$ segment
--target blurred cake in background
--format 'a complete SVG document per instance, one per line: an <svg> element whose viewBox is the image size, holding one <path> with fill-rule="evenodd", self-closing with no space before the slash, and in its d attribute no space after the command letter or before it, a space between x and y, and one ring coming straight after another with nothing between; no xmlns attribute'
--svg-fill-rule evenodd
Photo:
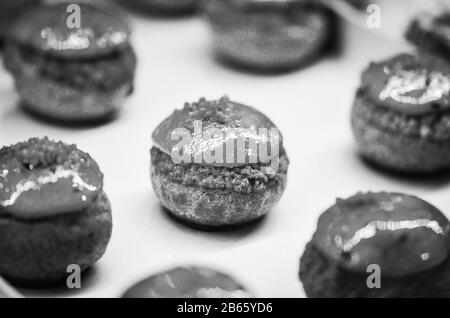
<svg viewBox="0 0 450 318"><path fill-rule="evenodd" d="M450 168L450 65L444 60L428 54L401 54L386 60L371 64L363 73L360 87L357 92L352 112L352 127L361 157L376 165L397 172L412 174L419 174L434 173Z"/></svg>
<svg viewBox="0 0 450 318"><path fill-rule="evenodd" d="M431 53L439 55L450 60L450 11L442 12L439 16L423 15L413 21L406 34L407 39L419 48L429 51Z"/></svg>
<svg viewBox="0 0 450 318"><path fill-rule="evenodd" d="M204 3L204 11L212 30L213 46L215 53L219 60L237 68L265 72L287 71L307 65L312 62L317 60L333 46L337 36L337 23L333 13L316 1L298 0L267 1L255 0L212 0Z"/></svg>
<svg viewBox="0 0 450 318"><path fill-rule="evenodd" d="M80 5L81 15L80 27L71 27L68 23L70 16L65 3L55 3L53 0L52 4L39 5L23 12L11 28L11 31L5 39L4 63L15 79L16 88L25 109L41 117L66 123L82 122L104 120L115 115L125 100L133 91L136 56L130 42L130 29L127 21L115 12L85 3Z"/></svg>

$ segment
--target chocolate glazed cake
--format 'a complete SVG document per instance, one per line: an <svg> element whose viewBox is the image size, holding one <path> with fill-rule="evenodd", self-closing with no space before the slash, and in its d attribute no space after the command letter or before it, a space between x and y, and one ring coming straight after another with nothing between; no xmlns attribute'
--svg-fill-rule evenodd
<svg viewBox="0 0 450 318"><path fill-rule="evenodd" d="M108 10L105 6L98 8L85 3L79 4L81 20L79 27L71 27L68 23L71 14L67 12L68 2L36 6L24 12L13 26L6 40L4 64L14 77L17 91L26 110L40 117L66 123L80 123L104 120L115 115L126 99L132 93L136 63L136 57L129 41L130 32L128 24L113 11Z"/></svg>
<svg viewBox="0 0 450 318"><path fill-rule="evenodd" d="M31 286L65 283L68 265L77 265L83 271L89 268L101 258L105 251L111 236L112 228L111 206L107 197L103 190L103 176L96 162L86 153L79 150L75 146L44 139L34 138L0 150L0 275L15 283Z"/></svg>
<svg viewBox="0 0 450 318"><path fill-rule="evenodd" d="M450 66L445 60L426 54L419 53L415 54L402 54L378 63L373 63L363 72L361 86L357 92L352 111L351 119L353 131L357 144L358 150L362 157L378 166L397 172L409 174L427 174L439 172L450 168Z"/></svg>
<svg viewBox="0 0 450 318"><path fill-rule="evenodd" d="M153 187L157 196L172 215L192 225L218 229L228 226L244 224L261 218L279 201L285 188L287 180L288 159L282 143L281 135L270 139L258 136L255 132L258 128L276 129L275 125L265 116L253 108L233 102L226 98L216 101L209 101L202 99L197 103L188 104L181 110L176 110L170 117L163 121L153 133L154 146L151 150L151 175ZM254 163L249 162L249 148L244 149L244 161L238 161L236 155L230 160L209 162L192 160L214 149L218 149L230 141L235 142L240 139L254 142L259 145L263 143L277 146L266 160L260 154L254 158ZM179 150L172 139L174 130L181 129L193 137L182 150L188 155L187 161L174 162L174 153L178 154ZM195 137L195 124L201 124L204 131L212 127L217 129L220 135L205 139Z"/></svg>
<svg viewBox="0 0 450 318"><path fill-rule="evenodd" d="M381 192L359 194L344 200L338 199L336 204L323 213L319 219L316 232L301 257L300 270L300 279L308 297L355 298L395 298L450 297L450 235L450 224L447 218L434 206L416 197L402 194ZM370 277L373 273L378 276L378 283Z"/></svg>

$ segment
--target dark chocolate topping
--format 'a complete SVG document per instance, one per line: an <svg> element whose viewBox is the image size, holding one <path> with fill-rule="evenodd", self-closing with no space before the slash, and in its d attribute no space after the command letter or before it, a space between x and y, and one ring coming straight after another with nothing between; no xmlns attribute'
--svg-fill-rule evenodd
<svg viewBox="0 0 450 318"><path fill-rule="evenodd" d="M178 268L152 276L130 288L123 297L126 298L250 298L251 296L244 288L230 277L226 275L209 269L194 267L183 268Z"/></svg>
<svg viewBox="0 0 450 318"><path fill-rule="evenodd" d="M354 272L366 273L367 267L372 264L380 266L381 274L390 277L404 276L428 270L440 264L448 257L450 224L446 217L436 208L428 203L416 197L400 194L384 193L376 193L358 194L346 200L338 199L335 205L329 209L320 217L317 230L314 236L314 243L321 252L344 268Z"/></svg>
<svg viewBox="0 0 450 318"><path fill-rule="evenodd" d="M391 59L377 63L372 63L362 76L362 87L367 90L369 95L375 104L389 108L394 111L408 115L419 115L431 113L438 111L450 111L450 66L446 61L424 54L409 55L411 54L402 54Z"/></svg>
<svg viewBox="0 0 450 318"><path fill-rule="evenodd" d="M120 16L116 16L114 13L85 4L79 4L73 5L69 3L61 3L59 4L50 4L38 6L32 8L23 13L13 27L9 36L13 40L25 45L30 45L37 49L62 57L73 58L87 58L100 55L107 54L114 50L127 46L129 42L129 38L130 30L128 24ZM80 10L80 23L79 27L72 6L79 6Z"/></svg>
<svg viewBox="0 0 450 318"><path fill-rule="evenodd" d="M95 199L102 189L103 183L103 176L96 162L87 154L77 149L75 145L67 145L61 142L51 141L47 138L40 139L34 138L24 142L0 149L0 215L7 214L21 218L30 219L46 217L63 213L80 212Z"/></svg>
<svg viewBox="0 0 450 318"><path fill-rule="evenodd" d="M251 107L236 103L225 97L217 101L209 101L202 99L197 103L188 104L181 110L177 110L157 127L152 136L154 144L162 151L171 156L174 152L188 154L191 159L219 149L225 149L224 155L228 148L224 148L234 140L235 152L234 160L210 163L211 165L233 167L247 165L249 156L253 157L256 163L267 163L278 155L282 145L282 138L275 126L264 114ZM181 132L176 136L180 136L182 132L188 133L192 137L181 149L178 145L180 140L174 137L174 132ZM272 144L277 149L266 158L262 158L259 148L264 143L269 149ZM248 142L244 147L239 147L239 141L253 141L259 149L252 148ZM208 131L217 133L212 135L204 135ZM247 160L238 160L244 156ZM190 163L194 163L193 159Z"/></svg>

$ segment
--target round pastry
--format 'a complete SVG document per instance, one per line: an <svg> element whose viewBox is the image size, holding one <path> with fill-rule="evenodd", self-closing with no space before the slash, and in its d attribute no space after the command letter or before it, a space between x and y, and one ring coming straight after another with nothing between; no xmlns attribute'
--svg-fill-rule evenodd
<svg viewBox="0 0 450 318"><path fill-rule="evenodd" d="M99 9L87 4L78 4L80 12L73 8L69 8L67 3L41 5L26 11L13 26L6 42L4 63L15 79L16 87L26 109L45 118L68 122L81 122L105 119L114 115L127 97L132 92L136 61L135 54L129 42L129 29L127 23L119 17L104 8ZM79 12L80 20L76 19Z"/></svg>
<svg viewBox="0 0 450 318"><path fill-rule="evenodd" d="M377 63L372 63L363 73L361 86L357 92L352 112L352 126L359 150L363 157L379 166L403 173L414 173L418 174L435 172L450 167L450 66L447 62L425 54L402 54L388 60Z"/></svg>
<svg viewBox="0 0 450 318"><path fill-rule="evenodd" d="M1 0L0 3L0 45L2 41L5 34L6 34L7 30L17 17L23 9L24 10L30 6L35 5L41 1L39 0L17 0L11 1L5 0Z"/></svg>
<svg viewBox="0 0 450 318"><path fill-rule="evenodd" d="M214 48L217 57L222 61L233 66L259 71L286 71L303 66L317 59L331 46L336 34L336 25L334 17L330 12L315 1L301 0L212 0L205 3L205 12L212 29Z"/></svg>
<svg viewBox="0 0 450 318"><path fill-rule="evenodd" d="M137 10L146 12L153 13L168 15L172 15L187 14L195 12L198 8L200 3L203 0L115 0L124 6Z"/></svg>
<svg viewBox="0 0 450 318"><path fill-rule="evenodd" d="M423 15L412 22L407 31L406 38L415 45L434 54L436 54L448 59L450 55L450 11L437 16Z"/></svg>
<svg viewBox="0 0 450 318"><path fill-rule="evenodd" d="M41 139L34 138L0 150L0 275L20 284L35 285L65 282L68 265L79 265L81 270L85 270L93 265L104 253L111 236L112 226L111 208L107 197L103 190L103 176L97 164L88 154L77 149L75 145L67 145L61 142L51 141L47 138Z"/></svg>
<svg viewBox="0 0 450 318"><path fill-rule="evenodd" d="M301 257L300 277L308 297L355 298L385 298L450 297L450 267L449 238L450 224L446 217L435 207L416 197L402 194L384 193L374 193L358 194L345 200L340 199L319 218L317 230Z"/></svg>
<svg viewBox="0 0 450 318"><path fill-rule="evenodd" d="M225 97L217 101L208 101L202 98L198 103L186 104L182 110L177 110L157 127L152 136L154 146L151 150L151 177L154 190L164 206L174 217L191 225L220 229L233 225L239 225L257 220L263 216L279 201L286 186L288 166L289 162L282 143L282 137L275 125L264 115L254 108L233 102Z"/></svg>
<svg viewBox="0 0 450 318"><path fill-rule="evenodd" d="M210 269L195 267L180 267L168 271L160 273L138 283L125 292L122 298L251 298L253 297L243 286L228 275Z"/></svg>

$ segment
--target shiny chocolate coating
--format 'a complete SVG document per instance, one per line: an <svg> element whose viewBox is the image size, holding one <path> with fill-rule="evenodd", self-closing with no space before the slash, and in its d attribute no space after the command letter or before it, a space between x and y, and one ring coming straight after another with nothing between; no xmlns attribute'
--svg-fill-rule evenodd
<svg viewBox="0 0 450 318"><path fill-rule="evenodd" d="M197 103L188 104L181 110L177 110L157 127L152 136L155 146L167 154L172 155L174 151L178 153L183 152L193 159L220 148L224 150L229 142L250 141L255 145L278 145L277 150L281 149L282 136L277 132L275 125L262 113L251 107L230 101L226 96L218 101L209 101L202 99ZM238 148L234 160L210 163L211 165L232 167L245 165L249 163L250 156L256 159L255 163L261 163L262 159L259 152L247 145L240 150ZM180 148L178 139L174 137L174 133L182 130L191 135L189 141ZM220 133L205 137L205 132L211 128ZM278 152L270 153L269 159L279 155ZM203 134L197 137L196 132L201 130ZM267 130L267 134L260 133L260 129ZM239 162L238 157L246 159Z"/></svg>
<svg viewBox="0 0 450 318"><path fill-rule="evenodd" d="M369 95L375 104L392 109L393 111L409 115L418 115L427 114L439 111L450 111L450 65L446 62L436 57L417 53L419 54L402 54L391 59L377 63L372 63L362 76L362 87L367 90Z"/></svg>
<svg viewBox="0 0 450 318"><path fill-rule="evenodd" d="M326 256L348 270L360 273L366 273L367 267L373 264L380 266L381 275L388 277L397 277L410 275L431 269L442 263L449 255L449 238L450 224L447 218L436 208L430 204L416 197L402 194L381 192L383 193L374 193L358 194L345 200L340 199L320 217L317 230L313 239L315 246Z"/></svg>
<svg viewBox="0 0 450 318"><path fill-rule="evenodd" d="M157 274L131 287L123 296L123 298L252 298L251 294L232 278L227 275L209 269L196 267L180 267L161 273Z"/></svg>
<svg viewBox="0 0 450 318"><path fill-rule="evenodd" d="M35 138L9 147L5 147L0 150L0 215L6 214L25 219L36 219L66 213L80 212L93 202L101 191L103 186L103 176L94 160L87 154L79 150L74 146L52 141L46 138L42 139Z"/></svg>
<svg viewBox="0 0 450 318"><path fill-rule="evenodd" d="M16 41L24 45L29 45L41 51L50 53L57 56L69 58L88 58L110 53L129 44L130 29L126 21L120 16L105 8L97 8L85 3L80 3L73 5L69 3L59 3L36 6L24 12L12 28L9 37L12 41ZM79 22L76 17L77 11L70 5L79 7Z"/></svg>

